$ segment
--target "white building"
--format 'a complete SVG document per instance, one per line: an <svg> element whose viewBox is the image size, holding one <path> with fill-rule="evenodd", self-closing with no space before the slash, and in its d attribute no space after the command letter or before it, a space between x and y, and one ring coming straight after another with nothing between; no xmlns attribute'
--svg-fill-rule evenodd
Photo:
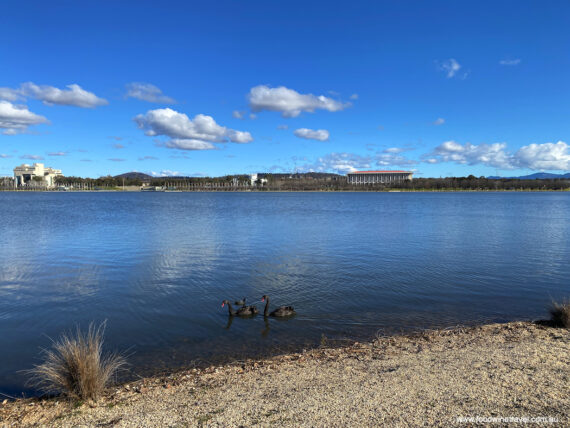
<svg viewBox="0 0 570 428"><path fill-rule="evenodd" d="M260 179L258 178L258 174L256 173L254 174L250 174L250 184L251 186L255 186L259 179L259 183L262 184L262 185L267 183L267 179L262 178Z"/></svg>
<svg viewBox="0 0 570 428"><path fill-rule="evenodd" d="M412 180L413 173L409 171L357 171L347 174L347 180L349 184L394 184L406 181L407 180Z"/></svg>
<svg viewBox="0 0 570 428"><path fill-rule="evenodd" d="M27 186L32 186L35 184L39 186L54 187L55 185L55 178L62 175L62 171L58 169L54 169L50 167L46 167L41 163L34 163L33 165L23 164L14 168L14 183L16 187ZM38 179L34 179L35 177L39 177Z"/></svg>

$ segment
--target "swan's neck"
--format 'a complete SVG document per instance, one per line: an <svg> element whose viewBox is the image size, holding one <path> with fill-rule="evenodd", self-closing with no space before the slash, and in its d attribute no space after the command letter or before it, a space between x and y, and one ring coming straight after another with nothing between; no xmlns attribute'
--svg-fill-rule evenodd
<svg viewBox="0 0 570 428"><path fill-rule="evenodd" d="M228 310L230 315L235 315L236 312L233 309L230 303L226 304L228 305Z"/></svg>
<svg viewBox="0 0 570 428"><path fill-rule="evenodd" d="M266 301L264 312L264 316L268 316L269 312L269 296L268 298L267 296Z"/></svg>

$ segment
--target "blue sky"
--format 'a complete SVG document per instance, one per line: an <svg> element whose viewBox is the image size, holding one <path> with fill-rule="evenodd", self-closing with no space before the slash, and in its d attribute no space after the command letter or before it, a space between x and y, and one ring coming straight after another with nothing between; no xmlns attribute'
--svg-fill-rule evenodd
<svg viewBox="0 0 570 428"><path fill-rule="evenodd" d="M543 171L570 172L570 83L568 71L570 67L570 3L566 1L491 1L277 2L229 1L207 2L140 1L27 1L3 3L0 19L0 175L9 175L16 164L38 162L62 169L65 175L96 176L134 171L156 174L209 175L262 172L321 171L346 173L353 170L402 169L415 171L418 177L501 175L508 176Z"/></svg>

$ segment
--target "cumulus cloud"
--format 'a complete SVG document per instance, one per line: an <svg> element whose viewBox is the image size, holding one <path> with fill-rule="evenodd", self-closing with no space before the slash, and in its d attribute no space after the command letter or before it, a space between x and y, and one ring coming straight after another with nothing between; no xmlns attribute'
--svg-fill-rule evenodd
<svg viewBox="0 0 570 428"><path fill-rule="evenodd" d="M440 69L446 73L447 78L451 78L454 77L461 68L461 66L455 59L451 58L449 59L444 61L439 64Z"/></svg>
<svg viewBox="0 0 570 428"><path fill-rule="evenodd" d="M67 152L61 151L57 152L50 152L49 151L48 156L56 157L67 156Z"/></svg>
<svg viewBox="0 0 570 428"><path fill-rule="evenodd" d="M251 88L248 97L251 109L255 112L259 112L263 110L281 112L283 117L296 117L302 112L313 112L318 109L326 110L332 112L340 111L350 106L352 103L344 103L322 95L316 96L312 94L302 94L292 89L287 88L283 86L272 88L264 85L261 85Z"/></svg>
<svg viewBox="0 0 570 428"><path fill-rule="evenodd" d="M134 119L140 129L144 130L147 136L155 136L164 135L172 139L162 145L171 148L179 148L185 150L204 150L213 149L216 147L211 143L223 143L228 141L236 143L248 143L254 140L249 132L234 130L218 125L211 116L200 114L191 119L185 114L181 113L166 107L165 109L150 110L145 114L138 115Z"/></svg>
<svg viewBox="0 0 570 428"><path fill-rule="evenodd" d="M300 138L307 139L311 139L321 141L327 141L329 138L329 131L323 129L315 130L310 129L306 128L301 128L294 131L294 135Z"/></svg>
<svg viewBox="0 0 570 428"><path fill-rule="evenodd" d="M359 97L359 95L355 93L351 95L350 98L352 100L357 100Z"/></svg>
<svg viewBox="0 0 570 428"><path fill-rule="evenodd" d="M22 94L18 91L20 90L4 87L0 87L0 100L12 101L12 102L20 100L22 98Z"/></svg>
<svg viewBox="0 0 570 428"><path fill-rule="evenodd" d="M433 122L431 123L436 126L442 125L446 122L445 121L443 118L439 118L437 119Z"/></svg>
<svg viewBox="0 0 570 428"><path fill-rule="evenodd" d="M30 126L47 123L50 122L44 117L31 112L30 112L26 106L15 105L7 101L0 101L0 129L3 129L2 134L7 135L13 135L27 131Z"/></svg>
<svg viewBox="0 0 570 428"><path fill-rule="evenodd" d="M4 158L2 159L8 158L12 158L13 156L11 155L0 153L0 158Z"/></svg>
<svg viewBox="0 0 570 428"><path fill-rule="evenodd" d="M285 125L278 125L277 128L279 130L287 130L289 128L288 125L284 124Z"/></svg>
<svg viewBox="0 0 570 428"><path fill-rule="evenodd" d="M562 141L555 143L531 144L520 148L514 153L508 153L506 143L483 144L477 145L469 143L461 144L454 141L447 141L436 147L434 151L426 155L424 161L428 163L451 162L470 165L479 164L497 168L508 169L521 168L535 170L570 170L570 146Z"/></svg>
<svg viewBox="0 0 570 428"><path fill-rule="evenodd" d="M68 90L64 90L51 86L43 85L39 86L31 82L28 82L21 85L20 93L24 96L37 99L48 105L67 105L85 108L92 108L108 104L107 100L98 97L93 93L86 91L76 84L67 85Z"/></svg>
<svg viewBox="0 0 570 428"><path fill-rule="evenodd" d="M504 59L500 61L499 62L500 65L513 66L520 64L521 60L522 59Z"/></svg>
<svg viewBox="0 0 570 428"><path fill-rule="evenodd" d="M447 141L436 147L433 153L429 154L427 157L443 162L452 162L471 165L478 164L482 164L498 168L512 168L510 156L505 151L506 147L506 143L497 143L489 144L483 143L479 145L475 145L468 142L463 144L453 141Z"/></svg>
<svg viewBox="0 0 570 428"><path fill-rule="evenodd" d="M155 86L149 83L133 82L126 85L127 92L126 95L127 98L133 98L148 102L157 103L172 104L176 102L174 99L163 94L162 90Z"/></svg>
<svg viewBox="0 0 570 428"><path fill-rule="evenodd" d="M514 163L520 167L536 170L561 170L570 171L570 145L561 141L555 143L531 144L520 148L514 155Z"/></svg>

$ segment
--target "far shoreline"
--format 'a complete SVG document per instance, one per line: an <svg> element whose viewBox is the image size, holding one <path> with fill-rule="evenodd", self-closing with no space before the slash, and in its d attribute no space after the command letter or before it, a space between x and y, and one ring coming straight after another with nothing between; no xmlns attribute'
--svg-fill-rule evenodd
<svg viewBox="0 0 570 428"><path fill-rule="evenodd" d="M281 190L274 189L268 190L214 190L210 189L206 190L174 190L152 191L112 189L90 190L69 190L63 191L55 190L18 190L0 189L0 192L13 193L117 193L147 193L151 194L160 193L561 193L570 192L570 188L566 189L490 189L486 190L482 189L477 190L459 189L431 189L427 190L411 189L395 189L373 190Z"/></svg>

